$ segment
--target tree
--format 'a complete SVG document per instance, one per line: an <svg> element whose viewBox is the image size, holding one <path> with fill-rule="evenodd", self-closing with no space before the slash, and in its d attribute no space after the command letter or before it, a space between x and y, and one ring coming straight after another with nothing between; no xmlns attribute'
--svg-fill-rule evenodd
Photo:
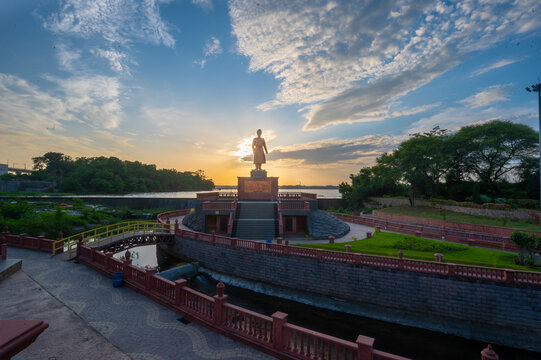
<svg viewBox="0 0 541 360"><path fill-rule="evenodd" d="M525 125L512 123L508 121L500 121L496 120L484 124L467 126L462 128L454 135L455 141L463 146L465 151L463 160L464 171L475 176L482 182L486 183L493 192L497 192L497 183L517 171L524 160L533 156L537 151L537 132Z"/></svg>
<svg viewBox="0 0 541 360"><path fill-rule="evenodd" d="M449 141L448 130L442 129L435 127L429 132L412 134L410 139L400 144L399 148L392 154L392 162L401 172L403 181L410 185L410 205L414 206L417 194L428 196L433 196L437 194L442 180L444 176L449 170L451 166L451 159L450 154L447 148Z"/></svg>

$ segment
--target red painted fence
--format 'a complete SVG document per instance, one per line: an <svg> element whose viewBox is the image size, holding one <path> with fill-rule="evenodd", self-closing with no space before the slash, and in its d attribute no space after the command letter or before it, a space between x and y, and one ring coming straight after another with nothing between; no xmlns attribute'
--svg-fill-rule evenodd
<svg viewBox="0 0 541 360"><path fill-rule="evenodd" d="M498 235L504 237L509 237L514 231L524 231L534 233L539 236L541 236L541 231L535 231L503 227L483 225L449 221L437 219L423 218L417 217L386 213L379 211L373 211L372 215L380 218L427 225L436 226L480 233Z"/></svg>
<svg viewBox="0 0 541 360"><path fill-rule="evenodd" d="M52 253L53 245L56 240L47 239L42 236L35 237L29 236L23 233L18 235L10 234L7 227L4 227L1 237L0 243L4 243L10 246L18 247L28 249L35 250ZM58 241L62 239L62 233L59 233ZM57 251L57 253L62 253L64 249Z"/></svg>
<svg viewBox="0 0 541 360"><path fill-rule="evenodd" d="M344 252L310 248L297 247L278 244L266 244L259 241L247 240L196 232L194 231L175 228L175 233L181 237L222 245L292 256L300 256L329 261L339 262L383 268L388 268L407 271L473 279L524 285L541 286L541 272L535 272L498 268L492 268L480 266L418 260ZM425 231L416 232L414 227L393 228L387 221L388 227L391 231L404 232L412 231L415 235L428 237ZM337 214L342 219L349 222L363 221L361 217ZM377 220L371 226L385 227L386 220ZM474 244L481 243L483 239L473 238ZM161 219L167 218L167 213L163 213Z"/></svg>
<svg viewBox="0 0 541 360"><path fill-rule="evenodd" d="M439 239L471 245L475 245L502 250L515 251L517 250L515 246L510 240L508 236L470 231L448 227L443 227L435 225L421 225L398 220L388 219L370 215L363 215L357 216L335 213L332 214L344 221L367 226L374 227L394 232L418 236L435 239Z"/></svg>
<svg viewBox="0 0 541 360"><path fill-rule="evenodd" d="M145 270L132 265L130 259L122 260L114 258L112 253L105 254L96 249L85 246L80 243L77 247L77 259L91 267L111 277L114 272L124 272L124 283L132 288L189 319L234 339L241 341L282 359L361 360L383 359L396 360L408 360L405 358L373 349L374 339L360 335L355 343L287 323L287 314L277 312L270 317L227 303L227 297L224 293L224 285L220 283L217 287L217 295L211 297L187 287L187 281L183 279L170 281L155 274L156 270Z"/></svg>

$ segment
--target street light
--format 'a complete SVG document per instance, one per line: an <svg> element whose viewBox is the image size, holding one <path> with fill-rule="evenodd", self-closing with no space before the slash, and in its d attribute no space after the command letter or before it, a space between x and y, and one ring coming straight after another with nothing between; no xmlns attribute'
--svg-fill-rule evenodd
<svg viewBox="0 0 541 360"><path fill-rule="evenodd" d="M530 87L526 87L526 91L531 92L537 92L538 94L538 105L539 127L539 136L540 158L540 211L541 209L541 83L539 82L536 84L534 84Z"/></svg>

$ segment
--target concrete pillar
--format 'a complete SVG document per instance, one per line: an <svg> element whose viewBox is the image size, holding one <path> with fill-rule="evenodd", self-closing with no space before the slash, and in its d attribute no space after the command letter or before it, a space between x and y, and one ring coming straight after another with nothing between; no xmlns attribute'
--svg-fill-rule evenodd
<svg viewBox="0 0 541 360"><path fill-rule="evenodd" d="M334 244L335 238L334 236L330 236L328 237L329 241L330 244Z"/></svg>
<svg viewBox="0 0 541 360"><path fill-rule="evenodd" d="M179 279L174 281L175 285L175 305L181 306L185 305L185 289L184 289L187 285L187 280L183 279Z"/></svg>
<svg viewBox="0 0 541 360"><path fill-rule="evenodd" d="M357 360L372 360L372 352L374 340L374 338L366 337L368 336L359 335L356 341L356 342L358 346L358 355Z"/></svg>
<svg viewBox="0 0 541 360"><path fill-rule="evenodd" d="M284 348L284 338L283 329L284 325L287 321L287 314L278 311L271 316L272 320L272 324L273 346L274 348L280 351Z"/></svg>
<svg viewBox="0 0 541 360"><path fill-rule="evenodd" d="M226 319L226 311L223 305L227 302L227 295L225 295L225 285L220 281L216 286L217 293L214 297L214 323L217 325L223 325Z"/></svg>
<svg viewBox="0 0 541 360"><path fill-rule="evenodd" d="M175 219L175 223L174 228L175 234L179 229L179 224L178 219Z"/></svg>
<svg viewBox="0 0 541 360"><path fill-rule="evenodd" d="M485 349L481 351L481 360L498 360L499 358L499 357L494 350L493 350L491 345L489 343Z"/></svg>
<svg viewBox="0 0 541 360"><path fill-rule="evenodd" d="M216 232L213 230L211 233L211 242L214 243L215 243L216 239Z"/></svg>
<svg viewBox="0 0 541 360"><path fill-rule="evenodd" d="M282 237L278 237L276 238L277 244L282 245L282 242L283 238Z"/></svg>
<svg viewBox="0 0 541 360"><path fill-rule="evenodd" d="M145 289L148 291L152 290L151 289L151 284L152 276L156 273L156 269L147 269L145 275L146 275L145 282Z"/></svg>
<svg viewBox="0 0 541 360"><path fill-rule="evenodd" d="M444 255L440 253L436 253L434 254L436 262L441 263Z"/></svg>
<svg viewBox="0 0 541 360"><path fill-rule="evenodd" d="M7 245L6 243L2 243L1 246L1 256L2 260L6 260L7 256Z"/></svg>
<svg viewBox="0 0 541 360"><path fill-rule="evenodd" d="M352 245L345 245L345 249L346 253L351 253L351 251Z"/></svg>
<svg viewBox="0 0 541 360"><path fill-rule="evenodd" d="M105 252L106 260L106 264L105 268L108 272L111 268L111 258L113 257L113 253L111 252L107 252L106 254Z"/></svg>

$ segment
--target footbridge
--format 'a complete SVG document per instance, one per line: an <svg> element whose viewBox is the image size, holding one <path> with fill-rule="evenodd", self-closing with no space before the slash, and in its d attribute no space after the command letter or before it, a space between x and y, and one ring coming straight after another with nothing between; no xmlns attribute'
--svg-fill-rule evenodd
<svg viewBox="0 0 541 360"><path fill-rule="evenodd" d="M173 225L154 222L131 221L118 223L97 228L73 235L69 237L55 241L52 250L55 255L63 252L67 254L68 259L73 259L76 255L76 251L78 244L108 252L117 252L140 246L160 244L172 244L174 240L174 229Z"/></svg>

